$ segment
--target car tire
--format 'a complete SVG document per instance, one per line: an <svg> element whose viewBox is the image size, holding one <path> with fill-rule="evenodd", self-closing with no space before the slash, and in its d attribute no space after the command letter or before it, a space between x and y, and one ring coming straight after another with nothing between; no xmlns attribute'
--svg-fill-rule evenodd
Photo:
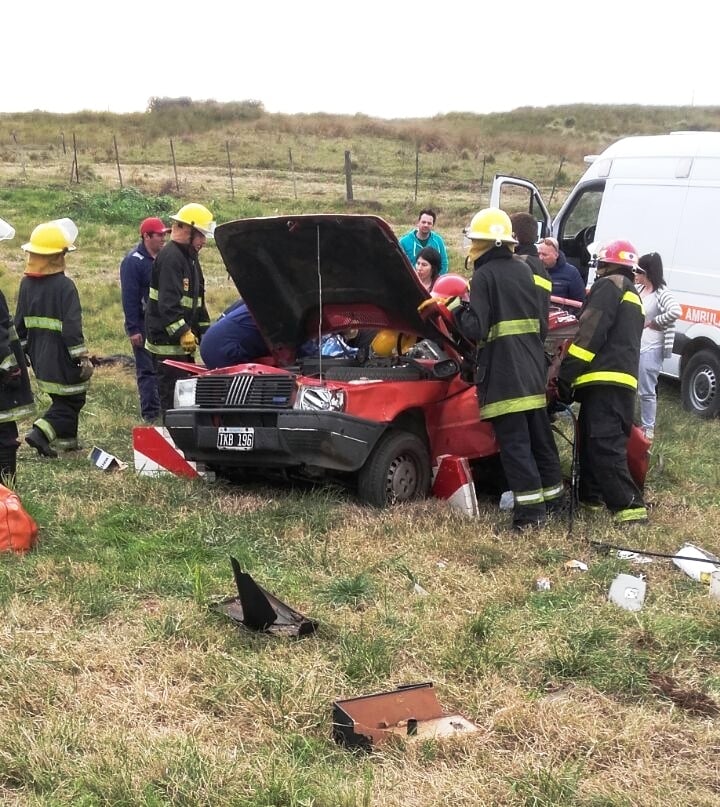
<svg viewBox="0 0 720 807"><path fill-rule="evenodd" d="M681 385L681 393L683 408L703 418L711 418L720 415L720 356L717 352L710 350L701 350L692 356L682 374Z"/></svg>
<svg viewBox="0 0 720 807"><path fill-rule="evenodd" d="M416 435L405 431L389 430L382 436L358 475L358 495L361 501L376 507L383 507L390 504L424 498L429 494L431 472L429 452L423 440Z"/></svg>

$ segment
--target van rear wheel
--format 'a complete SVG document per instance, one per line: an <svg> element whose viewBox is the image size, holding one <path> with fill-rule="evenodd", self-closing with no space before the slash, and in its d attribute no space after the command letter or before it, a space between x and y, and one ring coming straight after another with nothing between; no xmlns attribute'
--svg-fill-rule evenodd
<svg viewBox="0 0 720 807"><path fill-rule="evenodd" d="M682 375L681 386L681 395L684 408L703 418L711 418L717 416L720 412L720 354L711 350L701 350L690 359Z"/></svg>

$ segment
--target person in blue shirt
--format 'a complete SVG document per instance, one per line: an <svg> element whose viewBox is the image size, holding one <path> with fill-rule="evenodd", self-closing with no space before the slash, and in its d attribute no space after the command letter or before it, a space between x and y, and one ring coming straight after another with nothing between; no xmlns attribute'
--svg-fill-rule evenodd
<svg viewBox="0 0 720 807"><path fill-rule="evenodd" d="M446 247L442 238L433 231L436 220L436 212L431 209L425 209L420 211L417 222L416 228L403 235L399 240L400 245L407 256L412 266L415 267L420 252L427 247L432 247L440 253L441 259L440 275L448 272L448 259Z"/></svg>
<svg viewBox="0 0 720 807"><path fill-rule="evenodd" d="M537 247L538 255L548 271L552 284L552 295L581 302L585 301L585 285L578 269L573 265L567 262L564 253L560 250L558 242L555 238L548 237L541 239Z"/></svg>
<svg viewBox="0 0 720 807"><path fill-rule="evenodd" d="M154 369L152 357L145 347L145 312L147 307L152 267L156 256L164 245L169 229L160 218L151 217L143 220L140 225L140 242L124 256L120 268L120 279L125 331L131 344L135 362L141 414L144 421L153 422L160 416L160 404L157 376Z"/></svg>
<svg viewBox="0 0 720 807"><path fill-rule="evenodd" d="M270 355L270 351L263 338L247 306L242 300L238 300L226 309L204 334L199 348L201 357L206 367L210 369L254 361L261 357Z"/></svg>

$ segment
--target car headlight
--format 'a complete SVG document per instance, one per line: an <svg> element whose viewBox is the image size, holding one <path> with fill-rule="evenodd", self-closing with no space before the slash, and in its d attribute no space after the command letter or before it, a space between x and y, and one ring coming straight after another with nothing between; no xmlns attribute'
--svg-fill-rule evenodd
<svg viewBox="0 0 720 807"><path fill-rule="evenodd" d="M315 411L343 411L345 406L345 394L343 390L333 389L322 386L308 386L300 385L299 387L294 406L295 409Z"/></svg>
<svg viewBox="0 0 720 807"><path fill-rule="evenodd" d="M174 392L174 408L183 408L196 406L196 397L197 377L187 379L183 379L176 381Z"/></svg>

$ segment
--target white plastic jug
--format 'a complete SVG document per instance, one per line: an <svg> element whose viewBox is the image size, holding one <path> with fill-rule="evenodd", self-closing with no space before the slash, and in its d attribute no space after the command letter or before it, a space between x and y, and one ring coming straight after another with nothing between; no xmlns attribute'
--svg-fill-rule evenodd
<svg viewBox="0 0 720 807"><path fill-rule="evenodd" d="M642 609L646 590L646 584L643 578L625 574L619 574L613 581L610 587L608 600L624 609L631 611L638 611Z"/></svg>

